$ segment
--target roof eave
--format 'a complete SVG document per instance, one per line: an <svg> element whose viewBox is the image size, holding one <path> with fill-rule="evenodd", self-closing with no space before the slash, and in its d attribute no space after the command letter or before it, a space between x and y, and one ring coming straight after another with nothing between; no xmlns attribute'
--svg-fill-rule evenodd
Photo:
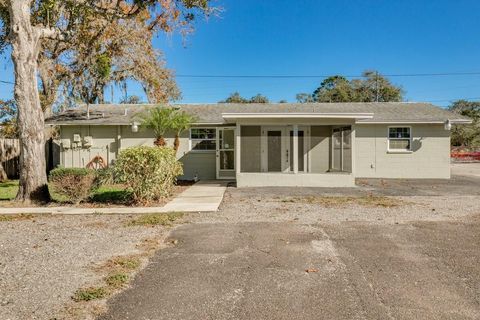
<svg viewBox="0 0 480 320"><path fill-rule="evenodd" d="M445 120L366 120L366 122L363 118L362 120L355 122L358 124L443 124L447 121ZM473 120L461 119L449 119L451 124L471 124Z"/></svg>
<svg viewBox="0 0 480 320"><path fill-rule="evenodd" d="M372 119L374 115L373 113L320 113L316 112L306 113L291 113L293 112L285 113L276 112L270 113L263 113L256 112L252 113L222 113L222 117L227 120L244 119L310 119L314 118L317 119L358 119L356 120L365 119Z"/></svg>

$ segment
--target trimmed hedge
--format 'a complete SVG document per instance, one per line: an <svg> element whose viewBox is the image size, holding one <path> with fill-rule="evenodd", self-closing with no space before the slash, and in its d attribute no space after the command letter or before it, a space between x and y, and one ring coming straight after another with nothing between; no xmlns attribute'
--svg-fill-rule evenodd
<svg viewBox="0 0 480 320"><path fill-rule="evenodd" d="M70 202L74 204L77 204L88 198L95 188L96 174L94 170L82 168L63 168L59 167L51 171L49 177L49 185L50 191L62 197L66 202Z"/></svg>
<svg viewBox="0 0 480 320"><path fill-rule="evenodd" d="M142 146L140 147L134 147L121 151L115 163L114 170L115 177L122 181L132 193L133 200L136 202L146 202L170 196L175 185L177 176L183 174L182 164L176 159L175 152L172 148L164 147L154 147Z"/></svg>

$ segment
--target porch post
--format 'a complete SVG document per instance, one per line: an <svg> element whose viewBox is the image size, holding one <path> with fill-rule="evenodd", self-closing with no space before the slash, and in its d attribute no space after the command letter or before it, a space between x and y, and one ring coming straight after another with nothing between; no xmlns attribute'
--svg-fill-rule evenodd
<svg viewBox="0 0 480 320"><path fill-rule="evenodd" d="M235 133L235 151L234 149L235 157L235 165L236 177L241 171L241 158L240 154L241 150L241 128L240 124L237 123Z"/></svg>
<svg viewBox="0 0 480 320"><path fill-rule="evenodd" d="M356 132L356 126L357 125L353 124L351 126L351 168L352 174L355 179L356 176Z"/></svg>
<svg viewBox="0 0 480 320"><path fill-rule="evenodd" d="M298 125L296 124L294 125L293 126L293 151L292 155L293 163L293 170L294 174L297 174L298 172L298 150L299 152L298 143Z"/></svg>

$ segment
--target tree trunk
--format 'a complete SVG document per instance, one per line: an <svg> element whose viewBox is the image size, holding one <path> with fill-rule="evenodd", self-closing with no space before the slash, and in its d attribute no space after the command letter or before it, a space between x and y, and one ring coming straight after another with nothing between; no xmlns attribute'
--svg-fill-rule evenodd
<svg viewBox="0 0 480 320"><path fill-rule="evenodd" d="M162 147L166 146L166 142L163 136L160 136L159 138L158 136L154 143L155 146Z"/></svg>
<svg viewBox="0 0 480 320"><path fill-rule="evenodd" d="M176 155L177 153L180 145L180 141L179 136L177 133L175 136L174 145L174 149Z"/></svg>
<svg viewBox="0 0 480 320"><path fill-rule="evenodd" d="M37 61L42 31L31 25L30 16L30 9L31 1L27 0L10 1L9 9L11 26L10 33L12 48L12 60L14 64L15 76L15 85L14 94L18 110L18 123L20 143L20 173L19 190L15 200L22 202L39 201L47 201L49 197L47 185L44 139L44 117L40 103L37 82Z"/></svg>
<svg viewBox="0 0 480 320"><path fill-rule="evenodd" d="M4 181L8 180L8 177L6 172L3 167L2 163L0 161L0 182L4 182Z"/></svg>

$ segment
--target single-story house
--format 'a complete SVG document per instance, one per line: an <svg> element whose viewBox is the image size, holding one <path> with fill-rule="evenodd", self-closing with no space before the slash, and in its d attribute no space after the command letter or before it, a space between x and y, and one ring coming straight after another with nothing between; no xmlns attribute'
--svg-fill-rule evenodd
<svg viewBox="0 0 480 320"><path fill-rule="evenodd" d="M296 186L345 187L354 186L356 178L450 178L450 129L452 124L462 124L471 123L469 119L427 103L414 103L392 102L388 103L318 103L296 104L185 104L172 106L195 116L198 120L190 129L182 134L177 156L184 166L184 175L180 179L235 179L238 187L257 186ZM65 167L84 167L94 156L102 156L108 164L114 162L120 150L139 145L153 145L154 136L152 131L138 129L137 115L154 105L123 105L91 105L87 114L87 107L71 109L47 119L47 125L59 125L61 146L59 164ZM174 133L167 133L166 139L169 146L173 145Z"/></svg>

